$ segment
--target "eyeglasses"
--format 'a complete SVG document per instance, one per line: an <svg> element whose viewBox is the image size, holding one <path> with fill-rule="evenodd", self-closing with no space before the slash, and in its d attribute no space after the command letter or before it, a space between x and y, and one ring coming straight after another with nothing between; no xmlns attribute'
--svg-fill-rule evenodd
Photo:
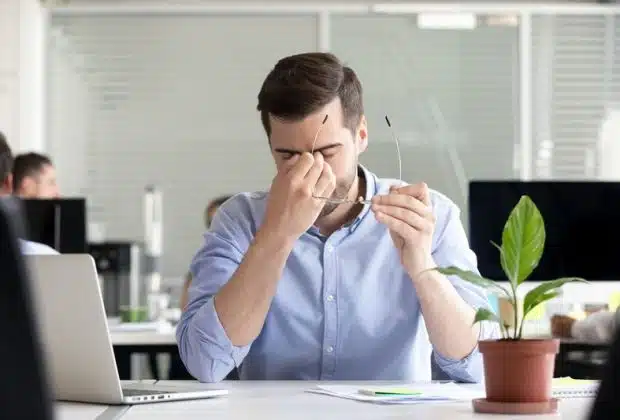
<svg viewBox="0 0 620 420"><path fill-rule="evenodd" d="M327 197L318 196L313 194L313 198L319 199L329 203L341 204L345 203L358 204L358 203L365 204L370 204L372 200L366 200L360 196L357 200L353 200ZM390 130L390 132L395 144L398 158L399 180L403 179L402 178L402 161L399 143L398 139L392 127L392 125L387 115L386 114L385 120ZM311 153L314 157L314 151L316 142L321 131L325 124L328 119L328 115L326 114L323 120L314 137Z"/></svg>

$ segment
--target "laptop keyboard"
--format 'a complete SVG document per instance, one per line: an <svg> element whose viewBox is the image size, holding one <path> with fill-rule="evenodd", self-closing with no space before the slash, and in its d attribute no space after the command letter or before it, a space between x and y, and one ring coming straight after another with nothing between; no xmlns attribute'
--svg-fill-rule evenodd
<svg viewBox="0 0 620 420"><path fill-rule="evenodd" d="M127 389L123 388L123 395L128 397L135 396L145 396L152 395L169 394L173 394L177 391L166 390L168 391L155 390L147 389Z"/></svg>

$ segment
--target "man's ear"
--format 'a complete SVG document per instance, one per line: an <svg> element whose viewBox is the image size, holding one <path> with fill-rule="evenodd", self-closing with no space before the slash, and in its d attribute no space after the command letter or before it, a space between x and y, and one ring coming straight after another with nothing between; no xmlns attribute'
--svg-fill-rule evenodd
<svg viewBox="0 0 620 420"><path fill-rule="evenodd" d="M360 119L360 122L358 126L356 135L358 146L358 153L362 153L367 150L368 144L368 135L367 120L363 114Z"/></svg>
<svg viewBox="0 0 620 420"><path fill-rule="evenodd" d="M5 194L12 194L13 192L13 175L9 174L4 180L1 184L0 187L1 192Z"/></svg>
<svg viewBox="0 0 620 420"><path fill-rule="evenodd" d="M22 180L13 193L17 195L21 194L28 195L32 195L36 193L37 189L37 183L34 177L30 176L25 176Z"/></svg>

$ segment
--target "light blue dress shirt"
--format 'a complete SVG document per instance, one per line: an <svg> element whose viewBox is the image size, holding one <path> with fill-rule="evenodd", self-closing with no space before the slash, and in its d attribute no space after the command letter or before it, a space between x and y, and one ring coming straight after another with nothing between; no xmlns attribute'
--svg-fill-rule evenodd
<svg viewBox="0 0 620 420"><path fill-rule="evenodd" d="M263 218L267 193L242 193L227 201L217 212L204 243L191 264L193 279L189 292L189 303L177 328L177 339L182 360L190 373L202 382L219 382L237 365L241 379L290 380L382 380L425 381L431 379L431 360L453 381L480 382L483 376L481 355L477 348L463 360L453 360L433 351L412 280L404 270L387 228L378 222L366 205L355 221L325 238L314 226L300 237L288 259L260 335L251 345L239 347L232 344L219 320L212 298L236 271ZM477 272L477 256L470 250L457 206L444 195L431 190L431 200L436 219L432 256L439 266L454 265ZM486 292L457 278L449 278L461 297L475 308L490 307ZM381 179L361 166L367 184L366 199L378 194L387 194L391 185L403 183L397 180ZM495 338L499 332L492 324L482 323L481 338Z"/></svg>

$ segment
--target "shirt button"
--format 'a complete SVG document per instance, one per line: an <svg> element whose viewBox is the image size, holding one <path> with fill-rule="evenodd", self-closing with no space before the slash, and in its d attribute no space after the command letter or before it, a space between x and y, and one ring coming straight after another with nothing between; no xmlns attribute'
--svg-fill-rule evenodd
<svg viewBox="0 0 620 420"><path fill-rule="evenodd" d="M334 296L332 295L328 295L327 297L327 301L332 302L334 300Z"/></svg>
<svg viewBox="0 0 620 420"><path fill-rule="evenodd" d="M334 250L333 246L329 245L326 245L326 250L329 254L330 253Z"/></svg>
<svg viewBox="0 0 620 420"><path fill-rule="evenodd" d="M334 350L335 349L331 346L328 346L326 349L326 350L328 353L332 353Z"/></svg>

